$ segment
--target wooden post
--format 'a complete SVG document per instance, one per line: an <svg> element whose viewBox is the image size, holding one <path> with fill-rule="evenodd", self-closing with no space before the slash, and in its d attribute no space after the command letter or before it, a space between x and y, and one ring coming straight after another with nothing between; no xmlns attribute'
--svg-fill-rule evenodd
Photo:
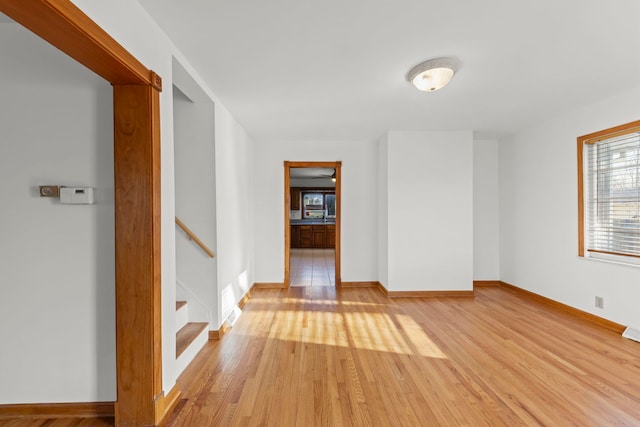
<svg viewBox="0 0 640 427"><path fill-rule="evenodd" d="M137 426L156 425L156 402L162 395L161 297L160 262L160 177L159 93L153 86L133 85L114 85L114 117L116 258L116 313L117 401L115 406L116 426Z"/></svg>

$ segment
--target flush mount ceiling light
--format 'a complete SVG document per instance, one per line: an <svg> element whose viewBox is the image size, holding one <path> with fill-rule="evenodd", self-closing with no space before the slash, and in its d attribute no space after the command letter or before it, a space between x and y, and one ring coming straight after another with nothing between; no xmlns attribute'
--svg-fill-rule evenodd
<svg viewBox="0 0 640 427"><path fill-rule="evenodd" d="M421 63L412 68L407 75L407 79L420 91L431 92L442 88L447 85L457 70L457 63L453 60L449 58L436 58Z"/></svg>

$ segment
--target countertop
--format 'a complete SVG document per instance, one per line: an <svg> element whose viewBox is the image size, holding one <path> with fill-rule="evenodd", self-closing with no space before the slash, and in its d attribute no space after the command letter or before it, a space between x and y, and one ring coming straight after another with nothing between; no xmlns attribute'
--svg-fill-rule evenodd
<svg viewBox="0 0 640 427"><path fill-rule="evenodd" d="M290 225L335 225L335 220L327 220L326 222L322 220L312 220L306 219L308 220L292 220L290 221Z"/></svg>

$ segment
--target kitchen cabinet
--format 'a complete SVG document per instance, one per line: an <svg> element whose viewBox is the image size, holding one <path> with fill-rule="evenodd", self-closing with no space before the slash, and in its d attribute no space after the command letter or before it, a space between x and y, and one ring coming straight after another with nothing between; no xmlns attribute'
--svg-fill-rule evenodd
<svg viewBox="0 0 640 427"><path fill-rule="evenodd" d="M336 230L335 225L327 225L326 228L326 248L335 248L335 246Z"/></svg>
<svg viewBox="0 0 640 427"><path fill-rule="evenodd" d="M290 209L293 210L300 210L300 188L291 188L290 191Z"/></svg>
<svg viewBox="0 0 640 427"><path fill-rule="evenodd" d="M290 225L290 248L335 248L335 224L318 225Z"/></svg>
<svg viewBox="0 0 640 427"><path fill-rule="evenodd" d="M301 225L297 227L301 228L300 229L300 248L313 248L313 231L312 226L308 225Z"/></svg>
<svg viewBox="0 0 640 427"><path fill-rule="evenodd" d="M290 228L290 247L293 248L299 248L301 243L300 242L300 226L291 225Z"/></svg>
<svg viewBox="0 0 640 427"><path fill-rule="evenodd" d="M313 248L326 248L326 225L312 225L313 237Z"/></svg>

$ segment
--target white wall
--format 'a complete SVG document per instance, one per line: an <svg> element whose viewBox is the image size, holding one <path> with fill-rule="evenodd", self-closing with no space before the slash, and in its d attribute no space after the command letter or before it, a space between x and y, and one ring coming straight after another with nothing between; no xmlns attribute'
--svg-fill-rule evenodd
<svg viewBox="0 0 640 427"><path fill-rule="evenodd" d="M178 63L174 63L174 85L173 89L175 176L175 215L182 220L212 252L217 253L216 212L215 142L214 133L214 104L192 80ZM189 302L189 321L209 322L212 329L217 329L218 305L217 258L210 258L194 241L189 239L184 232L178 231L176 235L176 277L181 286L177 291L188 289L181 298Z"/></svg>
<svg viewBox="0 0 640 427"><path fill-rule="evenodd" d="M240 299L252 280L252 200L251 139L206 85L188 61L166 36L139 3L126 0L115 0L108 2L93 0L72 0L78 6L143 63L147 67L157 72L163 79L164 90L161 95L162 183L162 269L163 331L163 388L167 393L175 383L176 374L175 361L175 254L173 124L172 109L172 66L175 58L215 104L215 161L217 189L216 202L218 285L218 326L221 322L231 299Z"/></svg>
<svg viewBox="0 0 640 427"><path fill-rule="evenodd" d="M384 134L380 139L378 143L378 181L377 179L378 192L378 280L385 288L389 289L389 273L388 269L389 265L388 259L389 255L388 248L389 240L388 231L389 227L388 182L388 155L389 151L388 142L388 135Z"/></svg>
<svg viewBox="0 0 640 427"><path fill-rule="evenodd" d="M341 281L376 281L378 276L377 265L377 144L372 141L302 141L298 142L260 142L255 144L254 179L255 193L255 282L284 282L284 161L342 161L341 257Z"/></svg>
<svg viewBox="0 0 640 427"><path fill-rule="evenodd" d="M215 195L219 207L217 214L218 230L218 281L221 285L217 295L224 294L225 284L231 283L237 298L252 280L252 201L251 140L225 109L183 56L138 3L125 0L102 1L94 0L72 0L77 6L145 65L163 78L163 91L160 96L162 192L161 197L162 247L162 325L163 389L166 393L174 386L177 375L175 360L175 237L172 81L172 62L175 56L215 104L216 130L216 177L218 182L230 183ZM71 311L58 307L21 326L11 319L17 330L1 333L20 335L30 332L33 326L38 328L38 342L23 343L25 351L2 351L2 369L13 369L21 383L7 381L3 371L1 389L8 383L11 388L10 396L0 395L0 403L115 400L114 321L113 288L96 284L99 288L83 282L84 288L65 292L70 285L66 279L53 290L48 288L35 299L29 290L17 287L15 298L1 298L3 305L21 306L15 301L25 301L33 306L24 310L38 311L63 299L61 295L75 295L70 301L80 302ZM59 167L48 157L36 162L39 151L26 144L14 144L10 146L12 156L22 156L18 161L30 162L39 169L25 171L3 168L2 193L9 182L24 193L19 196L37 204L39 211L43 205L24 184L32 187L48 177L47 168L53 168L52 177L70 184L85 179L82 167ZM55 100L50 106L43 98L42 106L49 106L47 113L50 120L41 126L23 126L24 139L37 144L51 140L57 125L64 122L49 111L59 109L63 114L68 103L60 94L54 94ZM79 341L87 347L52 355L47 336L54 330L61 330L70 341L77 329L81 329L79 337L88 332L88 339ZM89 128L92 134L82 136L83 141L92 141L112 130L112 115L110 111L100 111L100 117L108 117L108 124L87 120L87 128L76 120L64 127L66 132L81 132ZM110 252L99 244L96 282L113 273L107 266ZM73 119L82 118L97 111L102 104L92 107L85 102L73 110ZM32 220L22 234L38 240L38 221ZM112 181L113 167L100 161L91 171L108 174ZM76 88L77 82L70 78L50 89ZM39 69L50 72L55 60L46 55ZM112 136L99 148L113 152ZM77 223L83 227L97 227L88 217ZM3 99L21 99L8 91L3 91ZM90 250L92 239L84 249L86 253L95 256L98 249ZM48 90L41 89L28 95L43 97ZM71 329L58 328L59 324L78 323ZM50 145L46 147L53 156L58 149L58 145ZM35 55L29 50L21 60L28 61ZM7 114L0 119L20 123ZM92 176L98 186L109 187ZM12 103L10 109L18 111L18 104ZM29 261L30 270L34 259L41 260L34 256ZM3 43L13 38L2 36ZM3 54L0 71L6 62ZM7 133L2 125L3 141ZM11 243L10 252L18 252ZM38 364L49 369L35 369ZM104 90L111 94L110 87L106 85ZM15 83L3 78L11 87ZM62 144L73 143L60 138ZM54 218L48 215L46 225ZM101 225L99 233L107 232ZM28 111L36 111L31 104ZM66 268L64 275L72 275ZM101 209L99 205L87 208ZM68 179L61 171L69 173ZM58 249L56 255L65 253ZM57 333L50 340L59 338ZM70 72L64 75L76 76Z"/></svg>
<svg viewBox="0 0 640 427"><path fill-rule="evenodd" d="M640 88L555 118L500 142L499 146L500 188L500 258L501 280L580 309L622 324L640 326L640 311L637 306L640 299L640 272L639 268L582 259L577 256L578 245L577 226L577 168L576 137L636 120L640 113L638 103ZM594 299L596 295L604 297L604 309L595 309Z"/></svg>
<svg viewBox="0 0 640 427"><path fill-rule="evenodd" d="M388 197L388 291L471 290L473 277L473 136L471 131L441 132L394 132L388 134L387 155Z"/></svg>
<svg viewBox="0 0 640 427"><path fill-rule="evenodd" d="M109 84L16 24L0 23L0 134L0 198L3 204L0 213L0 334L0 404L43 402L91 401L112 401L116 399L115 376L115 311L112 90ZM96 205L61 205L58 199L39 198L37 186L44 184L96 187Z"/></svg>
<svg viewBox="0 0 640 427"><path fill-rule="evenodd" d="M499 174L498 163L498 140L475 140L473 144L474 163L473 170L473 220L474 246L473 255L474 261L473 276L474 280L490 280L495 281L500 279L499 262L499 191L498 178Z"/></svg>
<svg viewBox="0 0 640 427"><path fill-rule="evenodd" d="M254 144L250 137L220 103L216 102L215 116L216 120L215 134L216 142L216 180L219 184L217 190L217 212L218 252L216 256L218 260L218 292L219 310L218 327L228 317L237 302L243 297L253 284L254 266L253 240L254 230L253 220L255 213L254 194L253 184L254 174L253 166Z"/></svg>

